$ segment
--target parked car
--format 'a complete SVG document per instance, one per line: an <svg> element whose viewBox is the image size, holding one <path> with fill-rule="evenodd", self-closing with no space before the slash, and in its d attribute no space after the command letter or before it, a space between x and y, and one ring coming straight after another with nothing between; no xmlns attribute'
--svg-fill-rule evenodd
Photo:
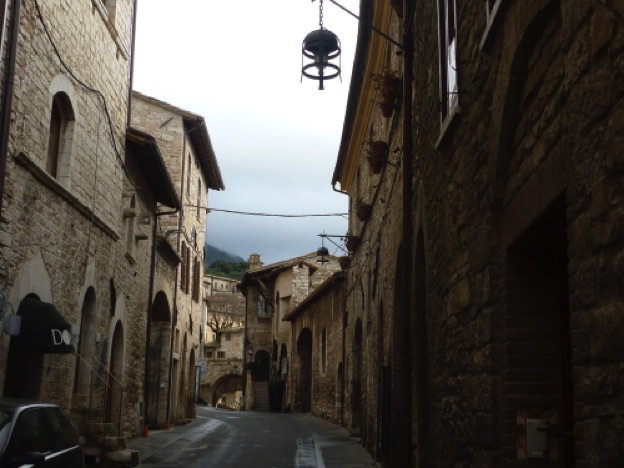
<svg viewBox="0 0 624 468"><path fill-rule="evenodd" d="M0 398L0 468L35 467L84 468L85 464L83 452L79 444L78 436L69 419L57 405L9 398Z"/></svg>

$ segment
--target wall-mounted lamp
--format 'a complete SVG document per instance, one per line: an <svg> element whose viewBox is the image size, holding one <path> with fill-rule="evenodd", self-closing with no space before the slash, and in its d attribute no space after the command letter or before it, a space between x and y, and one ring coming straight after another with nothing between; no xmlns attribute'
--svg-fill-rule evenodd
<svg viewBox="0 0 624 468"><path fill-rule="evenodd" d="M319 91L324 89L323 81L332 79L340 76L341 70L340 68L341 62L337 65L331 61L340 57L341 51L340 39L332 32L323 27L323 0L319 1L319 23L320 29L310 32L304 39L302 45L302 75L310 79L319 81ZM310 59L310 63L304 64L304 57Z"/></svg>

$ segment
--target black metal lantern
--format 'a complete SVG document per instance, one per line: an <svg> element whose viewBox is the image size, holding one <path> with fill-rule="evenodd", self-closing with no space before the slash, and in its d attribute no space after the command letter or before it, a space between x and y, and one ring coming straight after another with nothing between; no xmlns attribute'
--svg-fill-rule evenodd
<svg viewBox="0 0 624 468"><path fill-rule="evenodd" d="M323 27L323 19L322 12L323 6L321 0L319 20L320 29L310 32L304 39L302 45L302 75L308 78L319 81L319 90L324 90L323 81L339 77L341 72L340 65L340 59L341 50L339 38L332 32ZM339 64L331 63L335 58L339 58ZM310 59L310 63L304 64L304 57Z"/></svg>
<svg viewBox="0 0 624 468"><path fill-rule="evenodd" d="M319 263L323 264L328 262L329 261L326 257L330 254L328 248L323 245L317 249L317 257L320 257L317 259L317 263Z"/></svg>

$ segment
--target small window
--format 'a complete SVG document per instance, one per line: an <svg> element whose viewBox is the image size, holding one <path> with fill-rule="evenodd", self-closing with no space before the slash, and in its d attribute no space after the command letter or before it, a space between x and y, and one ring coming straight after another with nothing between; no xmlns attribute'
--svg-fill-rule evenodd
<svg viewBox="0 0 624 468"><path fill-rule="evenodd" d="M217 354L217 358L222 359L223 359L227 356L225 356L225 352L223 351L218 351Z"/></svg>
<svg viewBox="0 0 624 468"><path fill-rule="evenodd" d="M226 332L225 335L226 342L227 341L231 341L231 339L232 337L230 332Z"/></svg>
<svg viewBox="0 0 624 468"><path fill-rule="evenodd" d="M190 193L191 175L191 154L189 153L187 157L186 178L186 194L187 198L190 197Z"/></svg>
<svg viewBox="0 0 624 468"><path fill-rule="evenodd" d="M48 140L48 145L46 159L46 172L63 184L67 185L69 174L71 147L73 139L74 118L74 114L69 97L64 92L60 92L54 95L52 102Z"/></svg>
<svg viewBox="0 0 624 468"><path fill-rule="evenodd" d="M201 179L198 179L197 195L196 208L196 218L200 220L201 211L200 206L201 208L202 198L202 186Z"/></svg>
<svg viewBox="0 0 624 468"><path fill-rule="evenodd" d="M214 354L213 351L207 351L206 354L206 358L211 359L213 359Z"/></svg>
<svg viewBox="0 0 624 468"><path fill-rule="evenodd" d="M182 291L186 291L187 278L187 265L188 261L187 254L187 250L185 241L182 241L181 250L181 259L180 268L181 272L180 285Z"/></svg>
<svg viewBox="0 0 624 468"><path fill-rule="evenodd" d="M257 316L260 317L268 317L269 314L268 314L266 302L265 298L261 295L259 295L257 305Z"/></svg>
<svg viewBox="0 0 624 468"><path fill-rule="evenodd" d="M452 113L458 105L457 57L457 26L455 0L438 0L439 45L440 87L440 107L441 121L444 122Z"/></svg>

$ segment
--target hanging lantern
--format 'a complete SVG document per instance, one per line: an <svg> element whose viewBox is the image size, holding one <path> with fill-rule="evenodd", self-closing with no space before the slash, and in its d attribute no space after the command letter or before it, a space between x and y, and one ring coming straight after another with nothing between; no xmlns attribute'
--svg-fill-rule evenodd
<svg viewBox="0 0 624 468"><path fill-rule="evenodd" d="M339 77L341 72L339 58L339 64L331 63L332 60L340 57L341 50L340 41L336 35L323 27L323 5L321 0L320 5L319 21L320 29L310 32L304 39L302 45L302 75L308 78L319 81L319 90L324 90L323 81ZM310 63L304 64L304 57L310 59Z"/></svg>
<svg viewBox="0 0 624 468"><path fill-rule="evenodd" d="M323 244L321 247L317 249L317 255L319 258L317 259L317 263L319 263L323 264L328 262L329 260L326 258L329 254L329 250Z"/></svg>

